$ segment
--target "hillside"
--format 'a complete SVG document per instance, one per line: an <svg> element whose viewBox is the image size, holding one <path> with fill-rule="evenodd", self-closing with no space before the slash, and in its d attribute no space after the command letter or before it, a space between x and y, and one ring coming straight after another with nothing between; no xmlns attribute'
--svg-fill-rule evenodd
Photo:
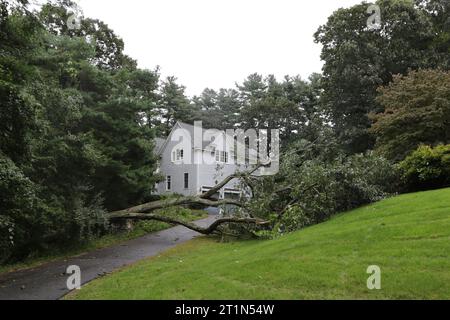
<svg viewBox="0 0 450 320"><path fill-rule="evenodd" d="M403 195L336 216L329 221L271 241L254 241L227 243L219 243L212 239L200 238L175 248L155 258L145 260L102 279L94 281L69 298L86 299L331 299L450 299L450 188L434 191ZM381 290L368 290L366 284L368 276L366 270L369 265L378 265L382 271Z"/></svg>

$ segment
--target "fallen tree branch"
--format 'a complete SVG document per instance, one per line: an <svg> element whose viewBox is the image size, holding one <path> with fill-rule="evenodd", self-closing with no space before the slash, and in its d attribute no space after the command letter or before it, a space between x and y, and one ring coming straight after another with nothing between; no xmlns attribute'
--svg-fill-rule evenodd
<svg viewBox="0 0 450 320"><path fill-rule="evenodd" d="M235 205L239 207L244 207L243 203L239 201L231 199L216 200L212 199L206 199L199 197L187 196L189 197L184 197L169 199L161 200L150 202L126 209L110 213L108 217L117 217L122 214L135 213L148 213L160 209L176 206L198 204L206 206L217 207L223 205Z"/></svg>
<svg viewBox="0 0 450 320"><path fill-rule="evenodd" d="M270 161L266 163L260 163L257 165L252 169L250 171L238 173L233 174L227 177L221 182L212 188L202 195L200 197L205 199L209 199L226 185L234 179L242 178L244 177L248 177L252 175L258 170L262 167L268 166L271 162Z"/></svg>
<svg viewBox="0 0 450 320"><path fill-rule="evenodd" d="M154 214L134 213L114 213L110 215L110 219L117 220L125 219L138 220L154 220L164 222L175 225L180 225L204 235L209 235L215 232L222 225L226 223L242 223L260 225L265 225L271 223L268 221L264 221L259 219L249 218L225 218L219 219L213 222L210 226L206 227L202 227L192 223L187 222L177 219L166 216L158 215Z"/></svg>
<svg viewBox="0 0 450 320"><path fill-rule="evenodd" d="M203 194L200 197L204 199L208 199L210 198L223 188L223 187L234 179L239 178L239 176L238 174L234 174L227 177L220 183Z"/></svg>
<svg viewBox="0 0 450 320"><path fill-rule="evenodd" d="M150 212L160 209L177 206L191 205L195 204L210 207L218 207L224 205L234 205L241 208L245 208L245 203L241 201L232 199L223 199L219 200L212 198L216 192L220 190L231 181L236 178L249 177L262 167L270 164L270 162L259 164L247 172L236 173L227 177L220 183L204 194L197 196L184 196L154 201L146 203L126 209L110 213L107 217L111 220L155 220L177 225L181 225L202 234L213 234L222 224L229 223L243 223L259 225L269 224L270 222L251 217L249 218L227 218L219 219L214 222L208 227L204 228L188 222L166 216L154 214L150 214Z"/></svg>

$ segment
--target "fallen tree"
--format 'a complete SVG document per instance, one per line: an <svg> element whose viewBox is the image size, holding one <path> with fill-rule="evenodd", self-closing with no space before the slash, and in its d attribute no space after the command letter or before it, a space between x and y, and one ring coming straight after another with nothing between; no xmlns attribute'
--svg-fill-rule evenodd
<svg viewBox="0 0 450 320"><path fill-rule="evenodd" d="M214 195L218 192L234 179L240 179L243 184L247 186L251 176L255 177L254 174L262 167L270 165L270 163L259 164L249 171L243 172L238 172L227 177L222 181L202 195L196 196L184 196L154 201L143 204L126 209L110 213L108 217L111 221L130 220L154 220L168 223L174 225L180 225L199 233L207 235L220 232L219 228L223 225L229 223L260 225L266 225L271 222L253 217L249 212L248 217L228 217L215 220L212 224L206 227L199 226L193 223L186 222L175 218L156 214L152 214L153 211L176 206L200 205L208 207L219 207L225 205L233 205L245 210L246 207L245 200L221 199L215 199Z"/></svg>
<svg viewBox="0 0 450 320"><path fill-rule="evenodd" d="M154 220L176 225L180 225L197 232L203 234L208 235L219 232L218 230L221 225L228 223L250 224L259 225L266 225L271 222L255 218L224 218L215 220L212 224L207 227L202 227L195 224L187 222L177 219L161 215L140 213L130 213L126 214L112 215L111 218L112 219L140 220Z"/></svg>
<svg viewBox="0 0 450 320"><path fill-rule="evenodd" d="M274 237L281 233L291 232L326 220L336 213L346 211L356 207L382 199L396 190L397 172L389 161L372 153L349 156L342 154L335 146L334 142L324 135L319 142L301 141L286 152L283 157L283 162L278 173L272 176L263 176L255 174L262 164L247 172L238 172L228 177L203 195L173 198L151 202L109 214L112 220L156 220L183 226L202 234L219 233L223 235L267 237ZM205 227L186 222L154 211L174 206L188 206L190 205L218 207L225 205L233 205L240 208L236 213L218 220ZM237 200L229 199L215 199L215 194L234 179L238 179L246 192L250 195Z"/></svg>

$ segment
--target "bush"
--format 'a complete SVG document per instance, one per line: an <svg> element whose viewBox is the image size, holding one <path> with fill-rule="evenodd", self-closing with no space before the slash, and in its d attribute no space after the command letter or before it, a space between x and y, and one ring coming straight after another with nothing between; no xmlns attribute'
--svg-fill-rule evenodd
<svg viewBox="0 0 450 320"><path fill-rule="evenodd" d="M0 264L23 259L33 254L37 254L66 246L75 245L92 239L107 232L109 226L105 211L102 205L102 199L98 197L89 200L81 191L73 193L71 199L64 199L55 195L48 195L45 199L40 188L35 184L7 157L0 154Z"/></svg>
<svg viewBox="0 0 450 320"><path fill-rule="evenodd" d="M105 234L110 228L110 223L106 215L107 214L102 204L104 200L97 196L89 204L79 198L76 202L76 206L73 212L74 216L72 220L74 233L71 237L75 241L78 237L78 241L83 242L97 238Z"/></svg>
<svg viewBox="0 0 450 320"><path fill-rule="evenodd" d="M10 159L0 153L0 248L0 264L10 258L16 248L29 240L31 235L28 228L34 224L33 219L36 205L35 186Z"/></svg>
<svg viewBox="0 0 450 320"><path fill-rule="evenodd" d="M398 165L402 174L402 179L408 191L428 190L446 187L450 185L450 145L440 145L434 148L429 146L422 145Z"/></svg>

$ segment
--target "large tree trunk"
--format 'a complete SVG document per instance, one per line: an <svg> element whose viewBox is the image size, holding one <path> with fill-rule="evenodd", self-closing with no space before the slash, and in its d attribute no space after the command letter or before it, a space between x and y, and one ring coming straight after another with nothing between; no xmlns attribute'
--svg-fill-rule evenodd
<svg viewBox="0 0 450 320"><path fill-rule="evenodd" d="M223 205L229 204L238 206L243 208L244 204L240 201L229 199L218 200L212 199L206 199L202 197L187 196L185 197L180 197L161 200L150 202L126 209L110 213L110 219L115 219L119 218L123 215L131 213L148 213L160 209L176 206L190 205L197 204L205 206L216 207Z"/></svg>
<svg viewBox="0 0 450 320"><path fill-rule="evenodd" d="M260 164L248 172L236 173L227 177L220 183L204 194L197 196L183 196L150 202L126 209L110 213L108 216L110 220L114 221L121 220L155 220L177 225L181 225L202 234L210 234L218 232L220 226L227 223L236 223L260 225L265 225L270 222L251 217L247 218L240 218L232 217L219 219L215 221L208 227L203 227L177 219L160 215L150 213L156 210L176 206L191 205L196 204L211 207L218 207L224 205L234 205L245 209L245 204L243 201L228 199L217 200L212 197L228 183L234 179L238 179L242 178L244 182L260 168L271 163Z"/></svg>
<svg viewBox="0 0 450 320"><path fill-rule="evenodd" d="M154 220L176 225L180 225L204 235L209 235L217 232L220 226L227 223L251 224L256 225L265 225L269 223L268 221L264 221L260 219L250 218L226 218L218 219L211 224L207 227L202 227L192 223L187 222L177 219L165 216L153 214L133 213L126 214L122 214L115 216L110 217L113 219L121 219L144 220Z"/></svg>

